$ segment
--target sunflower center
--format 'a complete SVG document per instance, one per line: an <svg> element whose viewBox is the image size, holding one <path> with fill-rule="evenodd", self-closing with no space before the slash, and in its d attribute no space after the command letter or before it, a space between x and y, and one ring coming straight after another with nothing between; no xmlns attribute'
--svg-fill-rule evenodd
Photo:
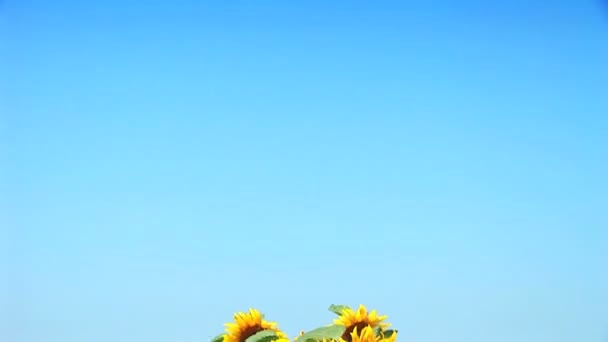
<svg viewBox="0 0 608 342"><path fill-rule="evenodd" d="M359 322L347 327L341 338L348 342L352 342L352 338L351 334L355 329L356 327L358 334L361 334L362 330L370 324L366 322Z"/></svg>
<svg viewBox="0 0 608 342"><path fill-rule="evenodd" d="M255 326L250 326L246 328L241 331L240 338L239 342L245 342L247 338L248 338L265 329L258 325L253 325Z"/></svg>

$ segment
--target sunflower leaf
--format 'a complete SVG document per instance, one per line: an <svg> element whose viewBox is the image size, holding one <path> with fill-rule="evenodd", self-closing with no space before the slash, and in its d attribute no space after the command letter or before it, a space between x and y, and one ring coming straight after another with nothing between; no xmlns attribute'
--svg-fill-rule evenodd
<svg viewBox="0 0 608 342"><path fill-rule="evenodd" d="M383 336L383 338L388 338L392 336L392 335L397 333L399 331L391 329L389 330L387 330L381 333Z"/></svg>
<svg viewBox="0 0 608 342"><path fill-rule="evenodd" d="M221 335L218 335L211 340L211 342L223 342L224 336L224 334L219 334Z"/></svg>
<svg viewBox="0 0 608 342"><path fill-rule="evenodd" d="M345 330L345 327L340 325L330 325L315 329L305 333L304 335L298 337L298 342L320 341L324 339L337 339L342 336Z"/></svg>
<svg viewBox="0 0 608 342"><path fill-rule="evenodd" d="M274 330L263 330L249 337L244 341L246 342L271 342L279 338Z"/></svg>
<svg viewBox="0 0 608 342"><path fill-rule="evenodd" d="M346 309L350 309L348 306L344 305L337 305L333 304L329 306L328 310L338 315L341 315L343 310Z"/></svg>

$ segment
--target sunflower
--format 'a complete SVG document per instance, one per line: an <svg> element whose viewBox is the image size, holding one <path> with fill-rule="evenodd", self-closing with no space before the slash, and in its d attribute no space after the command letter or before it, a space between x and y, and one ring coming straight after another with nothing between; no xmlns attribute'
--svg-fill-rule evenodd
<svg viewBox="0 0 608 342"><path fill-rule="evenodd" d="M356 326L351 334L352 342L396 342L397 333L395 332L388 337L380 336L376 336L371 326L367 326L362 329L359 334Z"/></svg>
<svg viewBox="0 0 608 342"><path fill-rule="evenodd" d="M387 323L382 323L388 316L379 316L375 309L368 313L366 308L364 305L360 305L356 312L350 308L344 308L340 314L340 317L333 321L335 324L345 326L346 328L342 336L345 341L351 342L353 337L351 334L357 327L361 334L364 328L369 326L373 329L378 327L382 330L391 325Z"/></svg>
<svg viewBox="0 0 608 342"><path fill-rule="evenodd" d="M276 332L280 342L289 342L286 335L277 328L277 323L263 320L262 314L257 309L250 309L248 313L241 312L234 314L234 323L226 323L226 332L224 336L223 342L245 342L246 339L263 330L271 330Z"/></svg>

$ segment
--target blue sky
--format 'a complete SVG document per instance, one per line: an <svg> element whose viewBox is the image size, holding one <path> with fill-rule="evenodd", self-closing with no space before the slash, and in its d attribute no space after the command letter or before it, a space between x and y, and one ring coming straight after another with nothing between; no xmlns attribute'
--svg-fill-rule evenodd
<svg viewBox="0 0 608 342"><path fill-rule="evenodd" d="M0 247L0 340L17 342L204 341L220 332L233 312L257 306L291 335L331 321L328 304L366 304L388 315L403 341L428 342L450 341L591 342L608 340L608 49L608 8L599 1L298 1L63 1L5 0L0 3Z"/></svg>

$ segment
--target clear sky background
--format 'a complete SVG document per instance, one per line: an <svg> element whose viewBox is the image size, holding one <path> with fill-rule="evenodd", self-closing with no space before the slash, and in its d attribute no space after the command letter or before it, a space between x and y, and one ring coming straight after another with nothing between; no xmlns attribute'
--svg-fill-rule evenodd
<svg viewBox="0 0 608 342"><path fill-rule="evenodd" d="M0 12L0 340L8 342L203 342L221 331L233 312L256 306L291 335L330 322L329 304L367 305L389 315L403 342L591 342L608 341L608 5L599 1L152 1L2 0Z"/></svg>

